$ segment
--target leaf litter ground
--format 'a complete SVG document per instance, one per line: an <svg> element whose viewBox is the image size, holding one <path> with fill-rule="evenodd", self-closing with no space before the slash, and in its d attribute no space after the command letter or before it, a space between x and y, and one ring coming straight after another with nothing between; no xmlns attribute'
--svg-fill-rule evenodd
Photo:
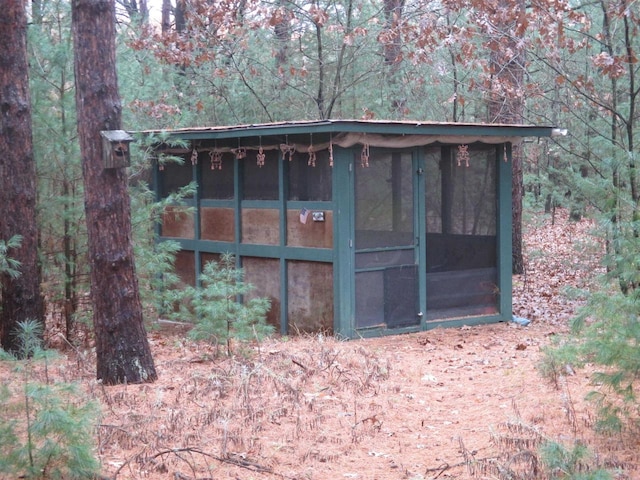
<svg viewBox="0 0 640 480"><path fill-rule="evenodd" d="M160 378L155 384L103 387L94 381L90 352L69 354L52 371L62 379L81 381L88 395L102 403L102 416L97 433L98 451L106 479L355 479L534 478L540 463L536 448L545 440L556 440L569 446L584 441L597 455L597 463L622 468L619 478L640 478L640 445L635 437L594 435L592 406L583 401L589 386L589 370L569 371L555 385L535 370L543 349L556 336L567 332L569 319L583 301L577 291L589 286L597 274L601 247L591 235L590 221L571 222L562 210L554 216L534 215L525 234L526 273L514 278L514 314L532 320L528 326L510 323L451 329L435 329L420 333L343 342L323 335L271 339L232 358L218 355L213 347L189 341L179 327L165 326L148 334Z"/></svg>

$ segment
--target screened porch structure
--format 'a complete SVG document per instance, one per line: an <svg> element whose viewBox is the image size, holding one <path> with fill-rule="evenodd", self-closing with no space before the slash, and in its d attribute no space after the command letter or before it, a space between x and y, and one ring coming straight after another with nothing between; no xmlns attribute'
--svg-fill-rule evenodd
<svg viewBox="0 0 640 480"><path fill-rule="evenodd" d="M424 330L438 326L459 326L511 320L511 146L527 137L549 137L555 130L549 126L338 120L327 120L171 130L163 132L167 138L155 145L154 189L159 200L195 181L196 193L181 204L166 208L158 232L160 240L173 239L181 244L175 267L185 283L197 284L204 264L231 252L254 288L252 295L271 298L268 320L283 334L320 331L350 338ZM183 158L181 163L163 160L169 155Z"/></svg>

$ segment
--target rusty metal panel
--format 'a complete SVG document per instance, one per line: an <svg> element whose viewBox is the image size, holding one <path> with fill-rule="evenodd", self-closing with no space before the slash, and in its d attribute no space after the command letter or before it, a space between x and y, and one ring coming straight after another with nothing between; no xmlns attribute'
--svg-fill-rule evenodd
<svg viewBox="0 0 640 480"><path fill-rule="evenodd" d="M208 263L214 262L219 263L221 258L221 254L217 253L215 253L201 252L200 257L201 260L200 271L204 271L204 266Z"/></svg>
<svg viewBox="0 0 640 480"><path fill-rule="evenodd" d="M235 238L234 233L234 221L235 217L233 208L225 208L201 207L200 213L201 217L201 230L200 235L202 240L207 240L229 242L233 242Z"/></svg>
<svg viewBox="0 0 640 480"><path fill-rule="evenodd" d="M195 234L194 214L182 206L169 206L165 208L162 217L161 236L177 238L194 238Z"/></svg>
<svg viewBox="0 0 640 480"><path fill-rule="evenodd" d="M242 210L242 243L269 245L279 245L280 241L279 224L279 209L258 209L246 208Z"/></svg>
<svg viewBox="0 0 640 480"><path fill-rule="evenodd" d="M250 284L255 288L245 297L249 298L264 297L271 299L271 308L267 315L267 322L275 327L278 332L280 328L281 304L280 281L280 261L276 259L249 257L242 257L242 267L244 271L244 278L245 282Z"/></svg>
<svg viewBox="0 0 640 480"><path fill-rule="evenodd" d="M302 261L289 261L287 265L288 269L288 312L289 330L291 334L298 333L333 332L334 309L333 288L333 265L329 263Z"/></svg>
<svg viewBox="0 0 640 480"><path fill-rule="evenodd" d="M287 211L287 245L299 247L333 248L333 212L325 210L319 211L313 210L308 213L306 223L302 223L300 219L302 213L297 209L293 210L291 209ZM314 221L314 213L322 213L323 221Z"/></svg>
<svg viewBox="0 0 640 480"><path fill-rule="evenodd" d="M193 251L183 250L178 252L177 253L175 259L175 268L176 272L182 281L183 282L188 285L195 286L195 257Z"/></svg>

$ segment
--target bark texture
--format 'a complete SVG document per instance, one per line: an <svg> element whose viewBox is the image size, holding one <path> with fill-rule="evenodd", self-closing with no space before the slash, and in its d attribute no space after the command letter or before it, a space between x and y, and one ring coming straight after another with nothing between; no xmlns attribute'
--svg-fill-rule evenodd
<svg viewBox="0 0 640 480"><path fill-rule="evenodd" d="M392 72L395 73L399 67L402 54L402 38L399 31L399 27L402 21L403 9L405 4L405 0L383 0L383 8L385 20L385 27L387 34L383 46L383 53L385 65L391 68Z"/></svg>
<svg viewBox="0 0 640 480"><path fill-rule="evenodd" d="M407 103L407 99L399 93L402 89L399 75L402 62L402 51L403 43L401 31L401 27L403 20L403 11L406 0L383 0L383 9L385 20L385 32L380 40L383 40L383 51L384 63L387 68L387 83L391 92L390 103L390 108L394 117L399 118L404 118L408 112Z"/></svg>
<svg viewBox="0 0 640 480"><path fill-rule="evenodd" d="M21 275L13 280L7 275L1 275L0 337L2 348L8 351L17 352L19 347L14 334L18 323L30 319L44 323L44 304L40 288L41 273L38 258L38 231L36 215L36 171L33 149L26 36L27 21L23 0L4 0L0 19L0 97L0 240L8 241L14 235L22 235L21 247L8 252L9 256L19 261Z"/></svg>
<svg viewBox="0 0 640 480"><path fill-rule="evenodd" d="M78 129L82 158L91 273L91 290L97 359L97 378L106 384L153 382L157 376L144 325L132 247L130 201L125 168L104 169L102 163L102 147L100 131L121 129L121 109L115 65L115 0L72 0L72 12Z"/></svg>
<svg viewBox="0 0 640 480"><path fill-rule="evenodd" d="M525 2L521 0L496 0L495 24L499 26L499 31L491 43L490 67L491 71L491 86L489 108L489 123L522 124L524 112L524 93L525 51L520 37L523 35L525 23ZM522 148L519 144L513 146L512 155L512 249L512 267L514 275L524 273L524 266L522 246L522 215L524 190L523 185ZM506 14L498 12L510 12Z"/></svg>

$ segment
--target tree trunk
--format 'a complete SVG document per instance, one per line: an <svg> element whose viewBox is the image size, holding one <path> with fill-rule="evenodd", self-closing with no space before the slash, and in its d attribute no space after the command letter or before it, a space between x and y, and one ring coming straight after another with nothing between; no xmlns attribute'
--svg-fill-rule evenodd
<svg viewBox="0 0 640 480"><path fill-rule="evenodd" d="M523 0L499 0L499 8L496 13L496 23L500 30L491 42L492 46L490 60L490 66L492 79L489 106L489 121L492 123L523 124L524 102L523 86L525 67L525 51L518 39L524 34L525 26L525 4ZM522 150L521 145L514 145L512 156L512 203L513 207L512 220L512 244L513 248L512 259L512 269L514 274L520 274L524 272L524 265L522 247L522 223L523 187Z"/></svg>
<svg viewBox="0 0 640 480"><path fill-rule="evenodd" d="M394 118L404 119L408 112L407 99L402 96L402 83L398 77L399 72L402 61L402 37L400 33L405 0L384 0L383 4L383 8L385 20L385 37L383 45L383 54L385 67L387 68L387 82L390 92L390 110Z"/></svg>
<svg viewBox="0 0 640 480"><path fill-rule="evenodd" d="M384 0L383 4L383 8L385 19L385 29L388 35L383 44L383 53L385 65L390 68L392 74L396 73L400 63L402 52L402 39L399 31L399 27L402 21L403 11L405 0Z"/></svg>
<svg viewBox="0 0 640 480"><path fill-rule="evenodd" d="M176 4L174 10L175 31L179 33L183 33L186 29L186 20L185 16L186 12L186 4L185 0L176 0Z"/></svg>
<svg viewBox="0 0 640 480"><path fill-rule="evenodd" d="M279 15L277 20L273 27L274 34L276 42L275 64L277 70L285 70L287 62L289 61L289 47L291 40L291 36L292 30L290 20L293 17L284 0L278 0L279 9L278 10ZM285 74L280 74L281 81L277 87L281 89L285 89L287 85L285 80L286 76Z"/></svg>
<svg viewBox="0 0 640 480"><path fill-rule="evenodd" d="M512 274L523 274L524 270L522 220L524 190L523 177L523 157L521 144L515 144L512 149L512 247Z"/></svg>
<svg viewBox="0 0 640 480"><path fill-rule="evenodd" d="M0 23L0 137L0 204L4 213L0 216L0 240L8 241L13 235L22 235L21 247L9 252L9 256L20 262L20 277L12 279L7 275L0 275L0 296L2 300L0 308L0 340L3 349L14 352L20 350L14 334L18 323L31 319L44 324L44 304L40 289L41 271L38 259L38 231L36 215L36 171L33 148L27 53L27 20L23 0L5 0L3 4L3 11Z"/></svg>
<svg viewBox="0 0 640 480"><path fill-rule="evenodd" d="M91 275L91 291L97 360L97 378L107 384L152 382L157 377L144 326L132 248L130 202L125 168L103 168L100 131L121 129L121 107L117 84L115 61L115 0L72 0L72 24L75 54L74 60L75 70L77 121L82 160Z"/></svg>
<svg viewBox="0 0 640 480"><path fill-rule="evenodd" d="M171 0L162 0L161 15L161 29L162 33L166 33L170 32L171 28L171 13L172 9Z"/></svg>

